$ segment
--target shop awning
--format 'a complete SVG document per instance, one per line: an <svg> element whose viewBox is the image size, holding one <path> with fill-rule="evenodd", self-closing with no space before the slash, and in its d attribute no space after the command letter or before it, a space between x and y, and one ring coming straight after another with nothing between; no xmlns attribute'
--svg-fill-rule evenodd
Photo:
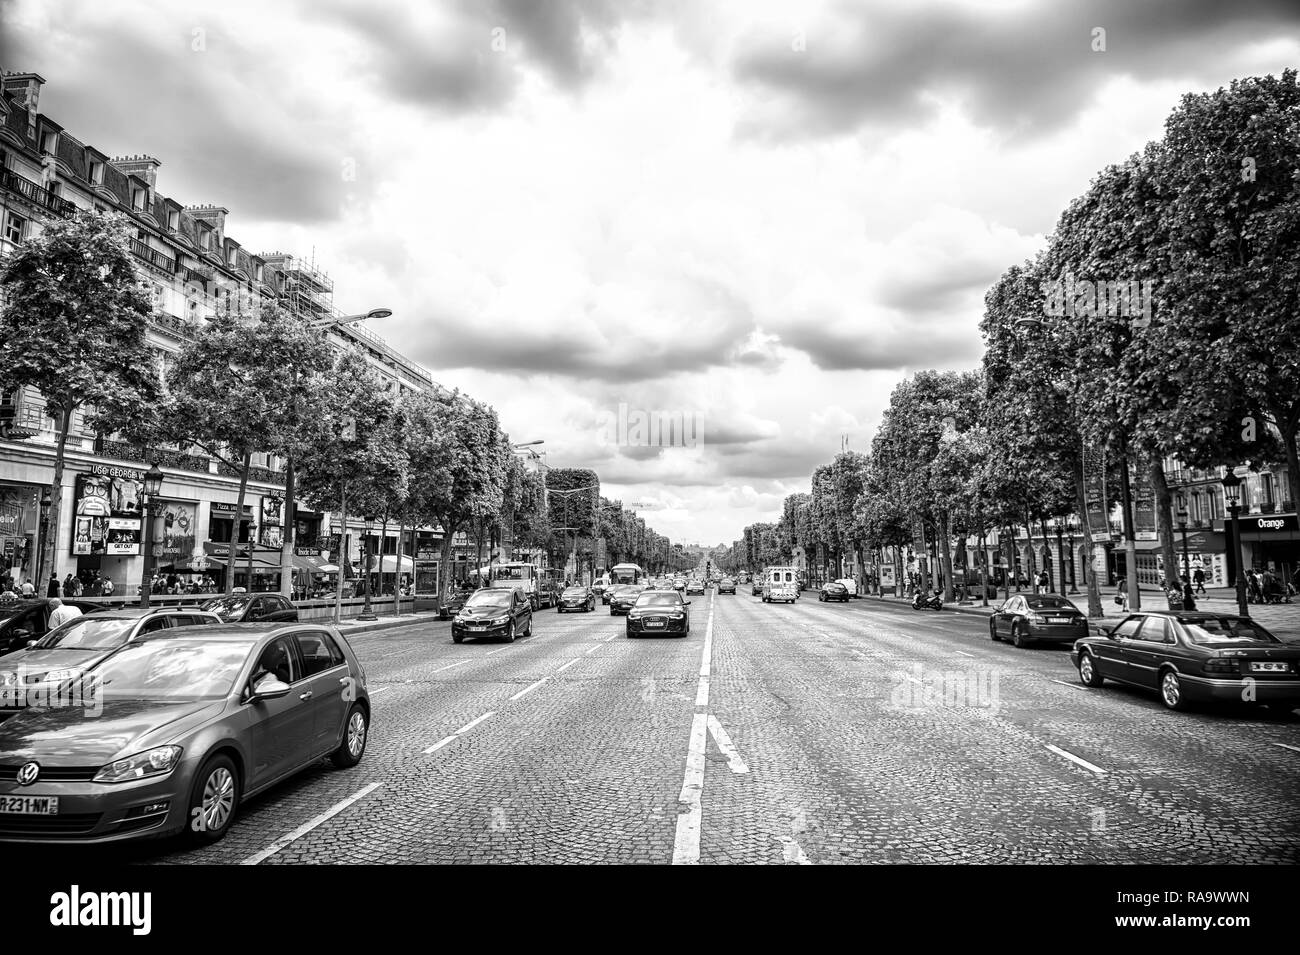
<svg viewBox="0 0 1300 955"><path fill-rule="evenodd" d="M371 572L378 571L382 573L414 573L414 562L411 558L404 555L400 557L400 571L398 567L398 555L383 555L381 565L379 556L372 557L369 564Z"/></svg>
<svg viewBox="0 0 1300 955"><path fill-rule="evenodd" d="M337 568L329 564L325 557L314 556L294 555L293 560L294 570L309 573L326 573L325 567L333 567L333 571L337 572Z"/></svg>

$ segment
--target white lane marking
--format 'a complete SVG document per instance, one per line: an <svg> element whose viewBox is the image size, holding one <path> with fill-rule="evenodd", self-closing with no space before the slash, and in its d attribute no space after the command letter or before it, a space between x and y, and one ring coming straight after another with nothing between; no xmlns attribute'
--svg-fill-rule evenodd
<svg viewBox="0 0 1300 955"><path fill-rule="evenodd" d="M789 863L796 863L800 865L813 865L806 855L803 849L797 841L791 837L783 836L781 839L784 846L783 853L785 861Z"/></svg>
<svg viewBox="0 0 1300 955"><path fill-rule="evenodd" d="M459 735L463 734L493 715L495 711L488 711L456 731L453 735Z"/></svg>
<svg viewBox="0 0 1300 955"><path fill-rule="evenodd" d="M730 769L737 774L747 774L749 770L730 738L715 716L708 715L708 728L720 750L726 758Z"/></svg>
<svg viewBox="0 0 1300 955"><path fill-rule="evenodd" d="M374 782L363 788L274 842L265 849L241 861L240 865L257 865L338 814L382 785L380 782Z"/></svg>
<svg viewBox="0 0 1300 955"><path fill-rule="evenodd" d="M502 652L513 647L513 645L509 646L503 647L497 649L489 652L483 655L484 657L492 655L496 653Z"/></svg>
<svg viewBox="0 0 1300 955"><path fill-rule="evenodd" d="M391 686L387 685L386 686L378 687L369 691L370 695L376 695L391 689Z"/></svg>
<svg viewBox="0 0 1300 955"><path fill-rule="evenodd" d="M960 655L969 657L973 657L976 655L964 651L958 650L953 651Z"/></svg>
<svg viewBox="0 0 1300 955"><path fill-rule="evenodd" d="M456 734L454 734L446 737L437 743L423 750L424 755L430 754L434 752L458 738Z"/></svg>
<svg viewBox="0 0 1300 955"><path fill-rule="evenodd" d="M1057 754L1097 774L1106 774L1105 770L1077 756L1051 744L1044 744L1046 749Z"/></svg>
<svg viewBox="0 0 1300 955"><path fill-rule="evenodd" d="M557 669L556 673L562 672L569 667L579 662L580 658L574 658L574 659L565 664Z"/></svg>
<svg viewBox="0 0 1300 955"><path fill-rule="evenodd" d="M1280 743L1274 743L1274 745L1296 752L1300 752L1300 747L1294 746L1288 744Z"/></svg>
<svg viewBox="0 0 1300 955"><path fill-rule="evenodd" d="M1078 690L1084 690L1088 688L1078 683L1071 682L1053 679L1049 682L1051 682L1072 688Z"/></svg>
<svg viewBox="0 0 1300 955"><path fill-rule="evenodd" d="M702 801L708 732L708 716L703 711L694 713L683 784L678 802L687 810L678 814L672 865L695 865L699 863L702 814ZM708 683L707 674L710 664L713 627L713 604L711 599L702 654L700 684L697 692L696 707L707 706L708 696Z"/></svg>
<svg viewBox="0 0 1300 955"><path fill-rule="evenodd" d="M437 668L430 672L437 673L469 662L471 661L467 659L452 663L442 667Z"/></svg>
<svg viewBox="0 0 1300 955"><path fill-rule="evenodd" d="M613 634L603 640L602 642L608 642L614 639L618 636L617 634Z"/></svg>
<svg viewBox="0 0 1300 955"><path fill-rule="evenodd" d="M510 701L516 701L528 693L537 688L547 681L550 677L544 677L518 693L511 697L510 696Z"/></svg>
<svg viewBox="0 0 1300 955"><path fill-rule="evenodd" d="M588 650L584 652L584 655L588 655L594 652L599 649L599 646L594 646Z"/></svg>

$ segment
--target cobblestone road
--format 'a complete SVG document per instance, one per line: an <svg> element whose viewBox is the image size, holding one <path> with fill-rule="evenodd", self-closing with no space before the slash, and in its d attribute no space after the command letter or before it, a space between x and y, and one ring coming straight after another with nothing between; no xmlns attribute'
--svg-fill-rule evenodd
<svg viewBox="0 0 1300 955"><path fill-rule="evenodd" d="M991 640L981 617L917 612L876 602L764 604L756 597L711 595L693 600L692 633L685 639L625 639L623 620L607 614L538 614L533 636L510 643L451 643L449 624L433 622L353 637L374 694L374 722L367 757L349 772L322 766L245 804L232 834L216 846L191 853L169 843L95 852L100 858L147 863L421 863L472 862L828 864L850 862L1300 862L1300 715L1213 711L1167 713L1154 696L1109 685L1096 691L1081 687L1064 649L1017 649Z"/></svg>

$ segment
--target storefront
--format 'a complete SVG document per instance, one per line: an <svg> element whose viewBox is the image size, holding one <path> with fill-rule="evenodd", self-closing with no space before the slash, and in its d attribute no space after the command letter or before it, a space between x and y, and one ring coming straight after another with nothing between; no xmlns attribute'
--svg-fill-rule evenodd
<svg viewBox="0 0 1300 955"><path fill-rule="evenodd" d="M0 577L11 576L17 584L34 576L39 522L39 502L42 489L33 485L15 484L0 484Z"/></svg>
<svg viewBox="0 0 1300 955"><path fill-rule="evenodd" d="M1284 582L1291 583L1300 565L1300 519L1294 514L1273 514L1269 515L1253 515L1239 518L1246 567L1261 570L1270 570L1281 576Z"/></svg>
<svg viewBox="0 0 1300 955"><path fill-rule="evenodd" d="M125 593L132 558L142 555L143 517L142 509L144 473L140 470L92 463L86 472L75 474L71 553L76 559L75 575L82 580L85 593L95 595L102 592L106 581L112 581L113 593Z"/></svg>

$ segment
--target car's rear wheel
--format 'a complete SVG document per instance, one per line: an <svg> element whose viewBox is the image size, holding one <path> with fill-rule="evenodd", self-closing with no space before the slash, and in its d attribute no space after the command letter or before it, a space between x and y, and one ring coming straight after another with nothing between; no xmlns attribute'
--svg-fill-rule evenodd
<svg viewBox="0 0 1300 955"><path fill-rule="evenodd" d="M364 753L368 736L368 719L365 709L358 703L353 703L349 711L342 741L339 746L329 757L334 766L341 768L351 768L359 763Z"/></svg>
<svg viewBox="0 0 1300 955"><path fill-rule="evenodd" d="M1160 692L1161 700L1168 709L1176 711L1188 709L1188 703L1182 692L1181 682L1177 672L1171 669L1167 669L1160 676Z"/></svg>
<svg viewBox="0 0 1300 955"><path fill-rule="evenodd" d="M507 625L503 638L505 642L510 643L514 642L516 634L515 631L515 625L512 619Z"/></svg>
<svg viewBox="0 0 1300 955"><path fill-rule="evenodd" d="M1028 645L1028 641L1023 634L1019 622L1013 622L1011 630L1011 641L1013 645L1018 648L1024 648Z"/></svg>
<svg viewBox="0 0 1300 955"><path fill-rule="evenodd" d="M996 642L1000 642L1001 639L997 632L996 626L993 620L990 618L989 627L989 631L990 639Z"/></svg>
<svg viewBox="0 0 1300 955"><path fill-rule="evenodd" d="M1083 650L1080 654L1078 668L1081 682L1087 686L1095 688L1103 685L1104 679L1092 655Z"/></svg>
<svg viewBox="0 0 1300 955"><path fill-rule="evenodd" d="M233 760L225 754L219 754L208 760L196 775L189 803L186 836L190 842L201 845L215 843L225 836L233 823L240 799L240 787L238 773Z"/></svg>
<svg viewBox="0 0 1300 955"><path fill-rule="evenodd" d="M533 618L531 613L527 622L526 628L522 635L531 637L533 632Z"/></svg>

